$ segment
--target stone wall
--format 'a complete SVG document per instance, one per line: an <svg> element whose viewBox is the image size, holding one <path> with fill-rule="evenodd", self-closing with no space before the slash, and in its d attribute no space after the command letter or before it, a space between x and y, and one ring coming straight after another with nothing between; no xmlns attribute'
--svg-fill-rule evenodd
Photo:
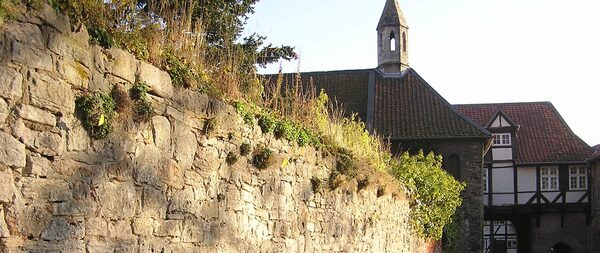
<svg viewBox="0 0 600 253"><path fill-rule="evenodd" d="M334 191L322 190L314 191L310 179L328 177L333 161L311 148L304 148L262 134L259 127L245 125L229 105L192 91L172 87L168 74L118 49L105 49L89 45L85 27L73 32L68 19L47 6L38 12L30 12L3 26L0 35L0 199L0 252L426 252L428 245L411 235L408 225L409 205L404 198L388 194L378 197L376 182L358 192L355 180ZM134 123L126 112L119 115L114 132L102 141L90 139L75 114L75 99L88 92L109 91L117 84L130 87L137 79L147 82L157 115L146 123ZM274 151L276 163L261 171L251 165L252 155L241 156L234 165L225 162L228 153L238 154L241 143L249 143L253 149L262 144ZM216 131L206 134L203 128L208 119L218 123ZM373 177L385 179L385 174Z"/></svg>

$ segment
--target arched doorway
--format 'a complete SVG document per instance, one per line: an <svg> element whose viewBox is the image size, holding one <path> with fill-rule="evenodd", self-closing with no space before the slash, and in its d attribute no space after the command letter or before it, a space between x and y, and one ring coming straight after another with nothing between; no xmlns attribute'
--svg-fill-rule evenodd
<svg viewBox="0 0 600 253"><path fill-rule="evenodd" d="M555 253L571 253L571 247L568 245L564 243L559 243L557 244L556 244L552 247L550 252Z"/></svg>

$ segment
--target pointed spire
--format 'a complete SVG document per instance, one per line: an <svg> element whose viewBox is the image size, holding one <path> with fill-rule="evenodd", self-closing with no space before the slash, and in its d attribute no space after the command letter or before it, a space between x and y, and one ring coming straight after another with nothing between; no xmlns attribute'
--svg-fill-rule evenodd
<svg viewBox="0 0 600 253"><path fill-rule="evenodd" d="M379 22L377 29L386 26L402 26L408 28L407 22L401 9L399 4L398 4L397 0L387 0Z"/></svg>

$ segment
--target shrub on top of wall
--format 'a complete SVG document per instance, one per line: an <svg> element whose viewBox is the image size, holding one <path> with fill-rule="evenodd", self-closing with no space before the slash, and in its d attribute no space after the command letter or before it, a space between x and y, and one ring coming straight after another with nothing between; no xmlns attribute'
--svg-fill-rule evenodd
<svg viewBox="0 0 600 253"><path fill-rule="evenodd" d="M411 213L412 224L417 233L427 238L438 240L441 238L444 226L450 223L457 207L461 205L462 201L460 197L460 192L465 188L465 184L457 181L450 175L441 169L442 160L441 156L436 156L431 153L426 156L421 150L417 156L411 156L406 152L404 153L390 165L390 173L400 180L406 189L411 199L412 204Z"/></svg>
<svg viewBox="0 0 600 253"><path fill-rule="evenodd" d="M95 93L80 97L76 101L76 108L82 122L83 127L87 130L90 136L95 139L102 139L106 138L113 128L112 124L117 115L115 110L116 104L114 100L110 95L102 93Z"/></svg>

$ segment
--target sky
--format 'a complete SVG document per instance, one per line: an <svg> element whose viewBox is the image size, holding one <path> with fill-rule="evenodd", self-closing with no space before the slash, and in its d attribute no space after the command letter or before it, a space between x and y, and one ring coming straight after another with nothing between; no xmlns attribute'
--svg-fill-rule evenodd
<svg viewBox="0 0 600 253"><path fill-rule="evenodd" d="M600 142L600 0L399 0L409 26L408 42L409 64L451 104L549 101L554 105L574 132L592 147ZM257 33L267 36L267 42L277 45L294 45L301 58L297 61L277 63L258 71L262 73L276 73L281 66L284 72L341 70L375 68L377 63L376 27L386 0L260 0L246 25L246 34Z"/></svg>

